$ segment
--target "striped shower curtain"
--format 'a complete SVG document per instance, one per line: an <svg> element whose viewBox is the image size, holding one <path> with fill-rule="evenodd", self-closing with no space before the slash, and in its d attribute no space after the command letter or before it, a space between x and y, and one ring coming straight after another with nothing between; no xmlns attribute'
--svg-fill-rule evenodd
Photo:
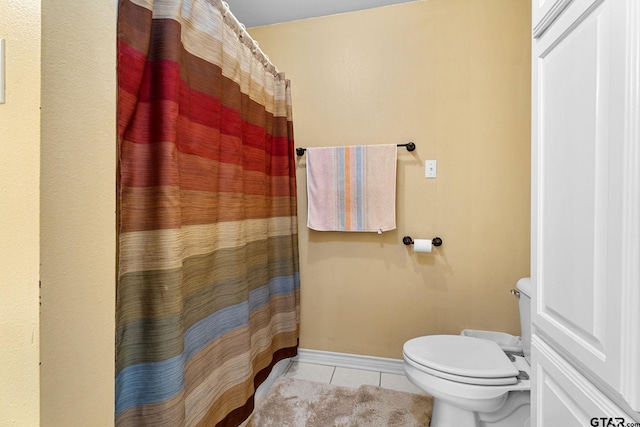
<svg viewBox="0 0 640 427"><path fill-rule="evenodd" d="M252 412L254 391L277 361L297 353L299 325L299 280L296 207L296 188L289 84L245 35L220 0L120 0L118 15L118 253L116 325L116 426L236 426Z"/></svg>

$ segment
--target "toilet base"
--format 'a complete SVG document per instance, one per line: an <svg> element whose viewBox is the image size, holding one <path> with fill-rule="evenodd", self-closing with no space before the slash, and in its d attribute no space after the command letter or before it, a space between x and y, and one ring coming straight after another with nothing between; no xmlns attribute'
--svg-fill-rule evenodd
<svg viewBox="0 0 640 427"><path fill-rule="evenodd" d="M481 413L465 410L457 406L453 405L442 399L434 399L434 404L430 427L523 427L528 426L530 407L530 393L527 391L517 391L511 393L504 406L497 411L490 413Z"/></svg>
<svg viewBox="0 0 640 427"><path fill-rule="evenodd" d="M476 413L456 407L441 399L434 399L433 409L430 427L478 427L479 425Z"/></svg>

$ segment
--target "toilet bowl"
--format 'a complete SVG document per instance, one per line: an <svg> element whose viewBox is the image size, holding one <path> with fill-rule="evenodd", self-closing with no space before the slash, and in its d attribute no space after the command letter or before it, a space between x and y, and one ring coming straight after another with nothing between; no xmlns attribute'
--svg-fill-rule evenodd
<svg viewBox="0 0 640 427"><path fill-rule="evenodd" d="M530 407L530 363L528 359L530 352L530 280L526 278L518 281L516 294L520 299L520 317L522 329L523 354L519 355L507 354L496 342L489 339L460 335L433 335L414 338L406 342L403 347L404 368L407 378L420 388L434 397L434 404L431 422L431 427L513 427L528 426Z"/></svg>

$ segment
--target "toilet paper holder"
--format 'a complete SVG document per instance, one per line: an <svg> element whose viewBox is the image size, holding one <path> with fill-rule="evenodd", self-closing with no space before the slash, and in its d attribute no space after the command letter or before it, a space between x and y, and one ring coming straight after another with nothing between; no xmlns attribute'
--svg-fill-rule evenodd
<svg viewBox="0 0 640 427"><path fill-rule="evenodd" d="M414 244L412 237L408 236L404 236L402 240L403 244L407 245L411 245ZM433 246L441 246L443 242L442 238L437 237L433 237L432 242Z"/></svg>

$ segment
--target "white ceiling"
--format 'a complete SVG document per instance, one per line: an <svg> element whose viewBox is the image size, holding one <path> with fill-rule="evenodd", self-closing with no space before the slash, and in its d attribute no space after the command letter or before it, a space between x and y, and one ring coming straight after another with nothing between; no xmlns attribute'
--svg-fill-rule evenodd
<svg viewBox="0 0 640 427"><path fill-rule="evenodd" d="M225 0L229 5L231 11L236 18L248 28L309 18L348 12L408 2L417 0Z"/></svg>

